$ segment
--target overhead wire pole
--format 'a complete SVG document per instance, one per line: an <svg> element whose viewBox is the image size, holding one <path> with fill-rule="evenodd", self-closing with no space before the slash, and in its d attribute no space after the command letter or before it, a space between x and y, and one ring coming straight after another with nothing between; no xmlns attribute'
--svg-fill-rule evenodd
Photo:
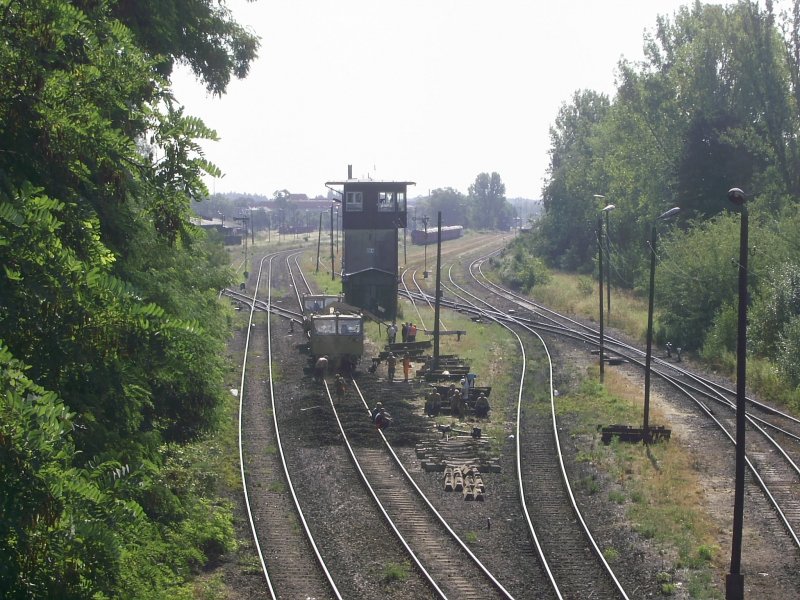
<svg viewBox="0 0 800 600"><path fill-rule="evenodd" d="M441 292L441 241L442 219L441 210L438 215L437 242L437 250L435 298L434 333L433 370L438 369L440 350L440 314ZM427 236L427 217L425 217L426 221L426 238Z"/></svg>
<svg viewBox="0 0 800 600"><path fill-rule="evenodd" d="M598 248L598 266L599 288L599 380L602 385L604 381L604 336L603 279L603 262L602 233L602 213L598 215L597 226Z"/></svg>
<svg viewBox="0 0 800 600"><path fill-rule="evenodd" d="M609 214L606 210L605 220L606 260L605 278L607 303L606 304L606 311L609 316L611 312L610 289L610 281L611 275L610 258ZM605 200L606 196L599 194L594 194L593 197L600 200Z"/></svg>
<svg viewBox="0 0 800 600"><path fill-rule="evenodd" d="M610 281L611 277L610 251L609 218L609 214L608 210L605 214L605 231L606 253L606 293L607 297L606 310L610 323L611 305Z"/></svg>
<svg viewBox="0 0 800 600"><path fill-rule="evenodd" d="M322 221L324 213L320 212L319 218L318 241L317 253L316 268L315 272L319 272L320 258L321 243L321 239Z"/></svg>
<svg viewBox="0 0 800 600"><path fill-rule="evenodd" d="M428 231L428 227L429 217L425 214L421 219L424 229L425 234L424 241L424 268L423 277L428 278L427 261Z"/></svg>
<svg viewBox="0 0 800 600"><path fill-rule="evenodd" d="M330 247L331 269L331 276L332 280L335 280L335 265L334 242L334 216L333 218L334 209L333 204L331 204L330 211Z"/></svg>
<svg viewBox="0 0 800 600"><path fill-rule="evenodd" d="M748 210L745 204L746 199L743 190L733 187L728 193L729 200L734 204L741 207L740 250L738 270L738 305L737 350L736 405L735 488L734 493L734 507L730 571L726 576L726 600L744 600L744 576L741 572L741 556L742 550L745 473L746 387L746 352L748 257Z"/></svg>
<svg viewBox="0 0 800 600"><path fill-rule="evenodd" d="M404 256L404 267L407 266L407 252L406 248L407 240L407 223L406 221L406 226L404 226L403 246Z"/></svg>
<svg viewBox="0 0 800 600"><path fill-rule="evenodd" d="M602 209L598 215L597 227L598 245L599 288L599 375L600 383L604 382L604 326L603 303L603 241L603 232L602 228L603 222L602 218L603 214L615 209L615 205L609 204ZM608 286L607 280L605 285Z"/></svg>

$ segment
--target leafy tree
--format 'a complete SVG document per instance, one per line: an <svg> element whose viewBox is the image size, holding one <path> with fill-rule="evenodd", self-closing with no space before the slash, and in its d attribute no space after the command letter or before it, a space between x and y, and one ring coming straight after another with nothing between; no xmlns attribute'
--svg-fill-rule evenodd
<svg viewBox="0 0 800 600"><path fill-rule="evenodd" d="M783 263L771 268L764 284L760 288L760 293L750 314L751 325L749 334L752 338L753 350L761 355L773 358L777 356L779 347L792 321L800 315L800 268L797 264Z"/></svg>
<svg viewBox="0 0 800 600"><path fill-rule="evenodd" d="M491 229L508 228L510 222L509 215L513 214L513 210L508 203L505 196L505 185L497 172L490 173L480 173L469 187L468 194L471 204L470 222L474 227Z"/></svg>
<svg viewBox="0 0 800 600"><path fill-rule="evenodd" d="M164 442L191 440L213 426L220 397L225 320L215 296L231 277L222 257L189 222L189 203L208 194L201 175L218 171L203 158L198 139L216 137L200 120L185 115L162 76L176 59L193 63L213 90L221 93L230 76L246 73L248 36L233 25L223 4L206 2L153 3L145 24L126 11L141 3L47 1L32 3L6 2L0 10L0 268L0 449L3 508L0 537L5 565L0 565L0 587L11 597L121 597L124 572L143 560L136 550L136 528L151 529L138 505L152 475L143 465L161 466ZM170 534L160 523L151 530L164 544L204 543L187 532ZM192 501L182 499L183 514L190 516Z"/></svg>
<svg viewBox="0 0 800 600"><path fill-rule="evenodd" d="M76 452L70 438L74 425L74 416L55 395L32 382L25 374L26 369L0 342L0 515L0 555L0 586L4 598L95 598L97 593L114 594L121 543L112 531L125 524L132 525L141 517L141 511L135 503L115 499L108 491L115 479L124 475L126 469L107 464L91 471L74 467Z"/></svg>
<svg viewBox="0 0 800 600"><path fill-rule="evenodd" d="M428 227L436 227L437 213L442 211L442 225L457 225L468 226L468 199L464 194L451 187L434 189L431 193L426 202L421 206L417 218L417 227L421 229L425 227L422 221L423 213L429 218Z"/></svg>
<svg viewBox="0 0 800 600"><path fill-rule="evenodd" d="M550 261L570 269L588 270L593 260L595 206L591 202L592 194L602 194L618 208L613 214L618 256L614 264L623 266L619 284L631 285L646 262L639 241L647 237L650 223L659 214L673 205L682 206L682 220L712 216L721 209L717 198L732 186L760 190L776 210L784 206L794 192L799 164L796 147L797 105L792 93L793 64L782 49L788 47L775 26L771 5L762 11L755 4L743 2L727 7L697 3L679 10L673 19L659 17L655 30L645 38L645 60L640 63L620 62L619 85L613 104L601 100L592 92L576 93L571 104L562 107L551 134L551 166L544 192L546 215L541 225L541 249Z"/></svg>
<svg viewBox="0 0 800 600"><path fill-rule="evenodd" d="M737 304L738 292L738 267L740 220L737 214L723 213L711 219L696 223L686 231L675 229L659 246L659 264L656 274L657 301L662 310L659 336L685 348L695 349L702 346L709 326L716 321L715 334L719 340L735 339L735 332L719 330L720 325L735 326L735 322L719 315ZM755 251L748 261L749 287L754 297L758 297L759 291L775 284L770 282L770 270L772 266L785 262L792 253L791 245L774 231L774 222L763 210L763 205L754 203L750 210L750 245ZM763 310L754 311L756 318Z"/></svg>
<svg viewBox="0 0 800 600"><path fill-rule="evenodd" d="M778 346L778 352L777 363L781 372L795 388L800 387L800 317L794 316L787 324L780 336L780 340Z"/></svg>
<svg viewBox="0 0 800 600"><path fill-rule="evenodd" d="M176 61L186 62L206 84L208 90L221 96L225 91L232 75L242 79L248 75L250 63L255 59L259 45L258 38L232 19L230 10L223 3L209 0L119 0L113 3L112 15L134 32L138 46L144 49L150 57L156 60L156 68L164 75L170 75Z"/></svg>
<svg viewBox="0 0 800 600"><path fill-rule="evenodd" d="M599 193L595 186L595 166L592 160L594 141L599 123L607 113L609 103L605 96L589 91L574 93L571 104L566 104L561 107L555 124L550 131L551 144L548 180L543 191L543 200L545 211L539 230L542 253L551 264L569 269L584 268L589 264L596 248L595 224L597 207L592 195Z"/></svg>

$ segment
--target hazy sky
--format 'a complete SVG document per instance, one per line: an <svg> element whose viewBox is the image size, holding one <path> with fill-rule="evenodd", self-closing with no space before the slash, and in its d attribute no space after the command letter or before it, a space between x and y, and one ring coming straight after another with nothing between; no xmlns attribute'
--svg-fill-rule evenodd
<svg viewBox="0 0 800 600"><path fill-rule="evenodd" d="M210 191L258 193L270 196L279 188L312 196L326 193L325 181L346 179L348 163L353 165L354 177L417 182L408 195L425 195L434 188L449 187L465 192L478 173L497 171L506 185L507 197L539 198L548 163L549 129L562 105L580 88L613 94L618 59L641 60L644 31L654 29L657 15L671 15L686 1L672 0L494 0L412 0L396 1L366 0L229 0L228 5L238 21L261 37L261 49L247 79L233 81L223 98L210 97L185 69L174 75L174 91L189 113L202 118L222 139L205 145L206 157L223 169L224 177L208 182Z"/></svg>

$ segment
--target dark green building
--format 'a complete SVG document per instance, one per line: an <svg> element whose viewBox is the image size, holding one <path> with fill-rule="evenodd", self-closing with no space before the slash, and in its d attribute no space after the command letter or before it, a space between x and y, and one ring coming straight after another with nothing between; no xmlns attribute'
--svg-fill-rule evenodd
<svg viewBox="0 0 800 600"><path fill-rule="evenodd" d="M352 179L352 168L348 167L348 180L327 182L327 186L341 186L340 197L342 219L341 224L344 237L341 278L346 303L362 308L383 321L395 321L397 314L398 251L398 230L407 226L407 187L415 182L360 180Z"/></svg>

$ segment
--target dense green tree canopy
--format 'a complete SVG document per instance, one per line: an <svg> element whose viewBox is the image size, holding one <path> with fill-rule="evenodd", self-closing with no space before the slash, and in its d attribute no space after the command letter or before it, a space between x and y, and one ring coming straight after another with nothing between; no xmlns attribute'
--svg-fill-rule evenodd
<svg viewBox="0 0 800 600"><path fill-rule="evenodd" d="M470 201L470 224L476 228L499 229L509 229L513 219L513 209L507 201L505 194L505 185L497 172L485 173L479 174L469 187L468 194Z"/></svg>
<svg viewBox="0 0 800 600"><path fill-rule="evenodd" d="M452 188L447 187L433 190L428 198L424 212L428 219L428 227L435 227L438 212L442 212L442 221L443 225L468 225L468 201L464 194ZM422 220L424 216L422 213L417 216L417 227L421 229L425 226Z"/></svg>
<svg viewBox="0 0 800 600"><path fill-rule="evenodd" d="M505 197L505 185L497 172L489 173L484 172L477 175L475 181L469 187L467 196L450 187L435 189L419 206L416 227L423 228L422 218L428 216L428 227L435 227L437 213L441 211L443 225L460 225L471 228L490 229L508 229L514 224L515 210Z"/></svg>
<svg viewBox="0 0 800 600"><path fill-rule="evenodd" d="M231 76L244 76L258 46L255 38L233 22L223 2L93 2L0 0L0 241L0 468L3 480L0 489L0 587L8 597L125 597L123 581L141 566L132 532L143 528L168 537L157 520L158 506L146 514L141 509L160 474L165 444L193 439L213 426L221 393L221 356L226 321L215 295L231 279L224 257L188 222L190 202L208 195L201 175L218 171L203 158L198 140L216 135L199 120L185 114L171 93L167 76L174 61L187 61L213 92L222 93ZM163 545L159 562L168 570L180 560ZM152 581L151 598L165 594L161 579Z"/></svg>
<svg viewBox="0 0 800 600"><path fill-rule="evenodd" d="M725 6L695 2L659 19L644 40L644 58L641 62L620 61L616 92L610 100L592 91L579 91L560 109L551 131L550 168L543 192L545 216L537 223L531 246L550 265L583 272L596 272L598 213L604 203L614 204L608 230L613 284L646 290L650 229L658 215L676 205L682 209L676 224L660 224L656 305L661 309L659 337L686 348L702 349L708 357L731 351L735 334L736 274L739 217L727 198L727 190L735 186L746 190L750 203L752 262L750 273L752 350L777 364L779 370L793 379L800 369L788 356L800 343L795 294L796 265L800 263L800 245L795 234L800 193L800 0L789 0L789 10L778 12L771 0L762 5L744 0Z"/></svg>

